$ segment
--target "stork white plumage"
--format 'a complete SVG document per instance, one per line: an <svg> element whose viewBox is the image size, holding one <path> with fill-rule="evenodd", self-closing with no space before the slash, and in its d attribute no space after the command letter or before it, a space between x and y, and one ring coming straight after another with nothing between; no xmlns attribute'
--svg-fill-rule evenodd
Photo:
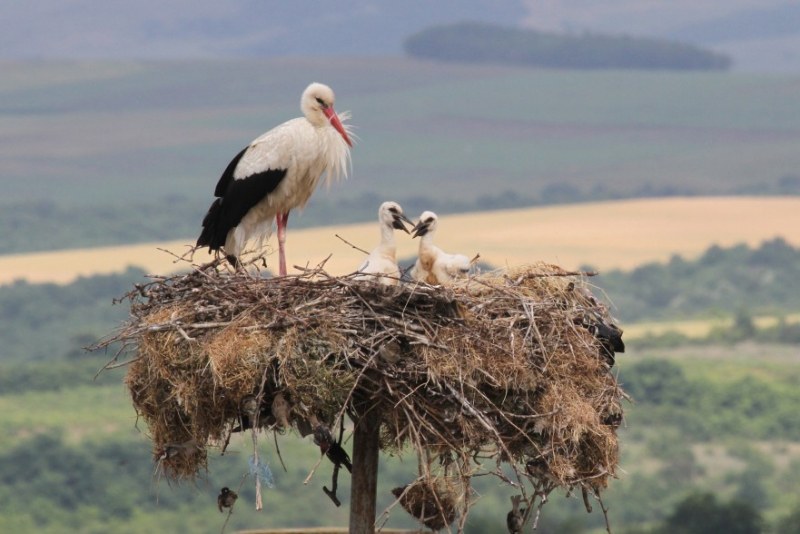
<svg viewBox="0 0 800 534"><path fill-rule="evenodd" d="M253 141L230 162L217 183L214 200L202 222L203 229L196 246L208 246L210 252L223 250L228 260L235 266L239 264L239 258L248 242L256 239L259 246L272 234L272 219L276 220L279 250L279 273L286 276L285 245L285 232L290 210L304 207L324 174L327 183L347 176L351 143L348 126L344 126L334 110L334 94L330 87L319 83L312 83L303 91L300 108L305 116L290 120L265 133Z"/></svg>
<svg viewBox="0 0 800 534"><path fill-rule="evenodd" d="M399 284L400 272L396 257L396 244L394 234L395 229L409 232L404 223L413 224L404 214L400 205L396 202L388 201L381 204L378 211L378 217L381 234L381 240L379 244L369 255L357 271L364 274L355 278L359 280L373 280L385 285L395 285Z"/></svg>
<svg viewBox="0 0 800 534"><path fill-rule="evenodd" d="M448 254L433 244L433 239L438 227L438 217L434 212L426 211L421 214L419 221L413 230L413 237L421 237L417 259L409 274L413 280L434 284L442 285L451 282L457 277L466 275L469 271L472 263L467 256L459 254Z"/></svg>

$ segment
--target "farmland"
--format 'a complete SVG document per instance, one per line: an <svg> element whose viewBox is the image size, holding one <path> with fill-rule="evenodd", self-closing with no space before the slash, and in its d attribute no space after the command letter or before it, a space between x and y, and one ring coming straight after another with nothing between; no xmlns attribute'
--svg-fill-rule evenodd
<svg viewBox="0 0 800 534"><path fill-rule="evenodd" d="M800 77L720 73L569 72L442 64L382 58L322 61L295 59L257 61L4 63L0 87L0 229L0 431L0 531L82 532L219 531L223 520L213 500L221 485L237 485L246 471L251 436L233 440L231 455L210 457L211 470L196 484L168 486L157 474L147 439L121 383L123 370L93 375L111 356L81 350L125 320L128 304L110 305L144 273L164 274L190 265L175 261L195 239L220 171L244 143L278 122L297 115L297 95L314 78L337 89L337 111L352 110L358 136L350 180L317 193L304 213L292 213L287 243L289 265L324 265L333 275L351 272L365 256L336 235L365 250L377 244L376 210L382 199L397 199L413 219L425 208L442 216L437 242L445 249L475 255L493 268L545 260L572 270L588 266L601 272L592 281L620 308L628 349L613 368L636 401L626 405L620 477L607 492L614 532L652 532L681 499L698 490L714 492L722 501L756 505L770 529L800 505L800 425L796 384L800 373L796 342L758 336L782 321L796 329L799 319L795 292L800 241ZM264 436L277 486L265 491L266 512L254 513L252 484L246 484L229 529L346 522L346 506L336 510L321 490L331 472L326 462L307 487L301 482L320 455L308 439L279 436L288 472L282 471L270 436ZM541 522L543 532L602 532L602 514L585 514L580 498L554 497ZM467 532L500 532L509 500L492 485L477 485L479 499ZM382 459L380 505L390 504L389 487L405 483L417 467L414 457ZM642 340L674 331L693 339L674 346L644 345ZM399 234L399 257L406 263L414 257L417 242ZM741 317L752 320L752 331L734 331ZM723 329L723 339L698 341L714 329ZM200 264L211 258L200 250L192 260ZM756 250L760 243L777 237L785 239ZM271 269L276 254L269 248L266 260ZM753 249L717 249L744 243Z"/></svg>
<svg viewBox="0 0 800 534"><path fill-rule="evenodd" d="M626 325L625 334L628 339L636 339L648 334L657 336L673 332L681 334L689 338L702 338L708 336L714 329L731 328L734 318L727 316L723 316L716 318L706 318L687 320L661 321L645 321ZM779 318L775 316L758 316L753 318L755 326L762 329L773 327L778 323ZM795 324L800 323L800 314L791 314L783 318L789 324Z"/></svg>
<svg viewBox="0 0 800 534"><path fill-rule="evenodd" d="M712 244L727 246L740 243L754 245L778 235L794 245L800 244L799 197L705 197L634 200L532 208L452 215L443 218L437 241L445 249L472 255L479 253L483 261L495 267L512 266L545 260L572 270L587 264L602 271L616 268L629 269L646 262L668 260L673 253L694 258ZM69 282L80 276L119 272L129 266L138 266L150 273L165 274L187 266L160 248L182 256L194 238L188 237L180 241L14 255L0 256L0 284L22 279L34 282ZM287 253L290 265L315 266L331 255L324 267L333 275L352 273L365 255L335 236L338 235L363 249L369 249L377 243L377 223L363 223L318 228L290 230ZM414 258L417 242L398 234L398 258ZM209 258L204 250L195 255L195 262L206 262Z"/></svg>
<svg viewBox="0 0 800 534"><path fill-rule="evenodd" d="M245 459L252 447L250 436L234 436L229 454L209 456L210 469L197 484L169 485L158 475L143 425L137 421L121 382L123 369L94 375L112 354L87 354L80 349L124 320L128 303L112 307L109 302L142 276L141 271L132 270L112 276L97 276L62 285L17 283L0 287L1 335L5 341L0 359L0 428L0 462L7 466L3 471L6 507L0 521L0 530L57 532L67 523L79 530L132 532L174 530L218 531L223 520L212 500L221 486L238 484L246 473ZM795 387L800 371L796 345L762 343L752 337L744 341L650 349L638 345L636 331L623 322L629 349L618 357L614 371L635 402L625 404L625 426L622 432L622 471L605 495L615 531L646 529L658 523L683 499L697 491L713 491L724 504L734 499L756 499L763 518L773 526L797 508L800 426L795 407L800 400ZM281 470L270 435L260 441L275 475L275 487L265 490L265 513L254 513L252 483L241 486L241 501L229 525L231 529L344 523L346 507L335 509L320 490L330 474L330 464L323 464L307 486L302 482L319 455L309 440L289 435L277 437L288 472ZM706 249L697 259L665 262L702 284L711 273L724 273L742 257L754 268L751 257L776 260L771 273L777 283L796 271L800 250L777 242L760 246ZM544 510L542 530L561 532L601 532L602 519L598 513L586 514L579 498L564 499L560 492ZM475 482L479 498L468 526L468 533L500 531L509 493L484 479ZM391 504L389 488L406 483L417 466L412 456L385 457L381 466L380 507ZM775 287L741 284L741 298L754 302ZM635 277L642 265L629 274L621 288L648 280ZM410 520L396 513L390 526L412 526ZM346 496L348 479L343 476L340 491ZM771 327L756 316L756 328ZM790 299L788 309L796 310L796 299ZM714 325L730 326L728 319ZM785 317L795 322L796 312Z"/></svg>
<svg viewBox="0 0 800 534"><path fill-rule="evenodd" d="M220 172L241 146L274 124L297 115L297 95L311 78L326 81L337 90L337 110L352 110L357 136L351 180L315 195L305 217L293 220L294 227L372 221L379 202L392 198L414 213L427 208L446 213L563 203L678 195L798 194L799 186L800 102L797 77L722 73L608 72L551 71L488 66L450 65L385 58L326 61L306 60L159 62L5 63L0 84L0 183L4 188L0 221L4 228L25 228L25 238L14 232L0 243L0 252L9 253L179 239L195 232Z"/></svg>

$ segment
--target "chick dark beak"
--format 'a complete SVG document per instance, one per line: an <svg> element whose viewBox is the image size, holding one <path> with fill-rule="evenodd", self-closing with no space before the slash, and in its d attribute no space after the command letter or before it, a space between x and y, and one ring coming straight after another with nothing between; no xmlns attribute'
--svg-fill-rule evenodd
<svg viewBox="0 0 800 534"><path fill-rule="evenodd" d="M427 223L420 221L412 230L413 233L412 238L420 237L426 235L428 232L430 227L429 223Z"/></svg>
<svg viewBox="0 0 800 534"><path fill-rule="evenodd" d="M404 214L400 213L393 213L393 219L392 228L405 231L406 233L410 233L408 229L406 228L405 223L413 226L413 222L407 218Z"/></svg>

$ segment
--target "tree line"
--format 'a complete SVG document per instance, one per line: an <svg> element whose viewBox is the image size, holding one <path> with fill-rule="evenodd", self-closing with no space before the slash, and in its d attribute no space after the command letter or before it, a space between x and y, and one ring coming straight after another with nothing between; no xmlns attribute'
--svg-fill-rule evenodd
<svg viewBox="0 0 800 534"><path fill-rule="evenodd" d="M615 270L600 273L592 282L603 288L611 300L620 319L650 320L695 317L716 313L732 317L739 313L752 315L760 313L775 314L800 311L800 284L796 283L800 276L800 250L781 238L766 241L754 248L743 244L729 247L711 246L697 260L688 260L678 255L665 262L652 262L629 271ZM591 266L583 266L590 271L595 269ZM792 332L785 332L791 338Z"/></svg>
<svg viewBox="0 0 800 534"><path fill-rule="evenodd" d="M556 68L583 69L659 69L682 70L724 70L730 68L731 60L727 56L686 43L650 38L595 33L561 34L472 22L427 28L408 37L404 43L405 52L412 57L444 61L478 63L494 63Z"/></svg>
<svg viewBox="0 0 800 534"><path fill-rule="evenodd" d="M7 532L63 532L65 528L87 532L206 531L217 530L224 518L216 513L214 496L225 479L216 477L198 485L166 486L157 491L158 482L146 468L152 460L140 443L116 438L77 445L71 444L57 433L53 435L38 434L0 452L0 482L0 530ZM622 520L626 510L618 505L613 508L612 516L627 534L662 534L679 532L686 534L759 534L763 532L796 532L800 524L800 505L768 522L757 505L740 496L721 498L707 491L695 490L668 507L661 519L646 527ZM242 508L233 515L232 528L252 528L260 524L282 524L290 518L299 524L325 523L325 516L305 517L297 513L305 490L287 495L270 490L267 496L269 507L262 517L257 517ZM469 534L506 531L496 510L491 513L472 515L465 532ZM544 532L578 533L588 531L581 521L557 520L548 507L543 513L540 529ZM243 506L255 498L250 483L239 489ZM303 486L298 478L296 486Z"/></svg>
<svg viewBox="0 0 800 534"><path fill-rule="evenodd" d="M653 420L664 426L673 426L695 441L702 441L739 436L747 436L751 439L800 441L800 415L796 408L800 400L800 392L781 383L751 376L730 381L712 380L687 375L682 366L668 360L648 359L625 367L620 374L620 379L626 391L636 402L636 409L632 411L634 419L630 425L635 427Z"/></svg>

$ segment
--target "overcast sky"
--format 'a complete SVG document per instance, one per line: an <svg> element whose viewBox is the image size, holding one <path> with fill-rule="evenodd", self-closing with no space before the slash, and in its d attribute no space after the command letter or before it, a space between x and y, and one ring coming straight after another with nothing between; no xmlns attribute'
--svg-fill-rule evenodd
<svg viewBox="0 0 800 534"><path fill-rule="evenodd" d="M4 4L0 25L0 58L122 58L167 59L307 55L402 55L402 41L409 35L428 26L473 20L556 31L621 33L679 39L711 47L734 56L736 68L771 70L800 70L800 2L783 0L443 0L432 2L425 0L338 0L334 3L324 0L138 0L134 2L126 0L12 0Z"/></svg>

